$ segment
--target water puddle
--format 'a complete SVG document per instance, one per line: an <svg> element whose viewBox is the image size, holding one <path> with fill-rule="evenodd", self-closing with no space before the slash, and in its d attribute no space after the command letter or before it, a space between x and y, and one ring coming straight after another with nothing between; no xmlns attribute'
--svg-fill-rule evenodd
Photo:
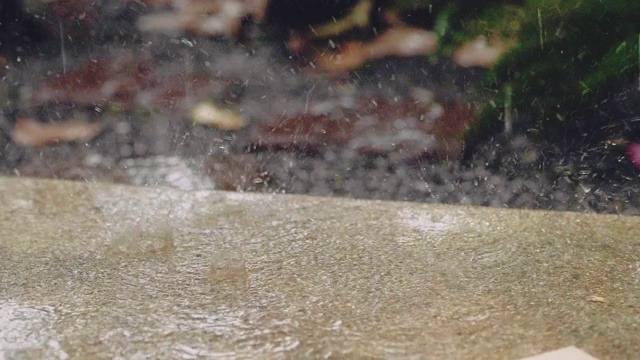
<svg viewBox="0 0 640 360"><path fill-rule="evenodd" d="M409 209L401 209L398 213L398 222L410 231L411 233L398 237L398 242L402 244L411 244L422 240L424 235L428 236L431 241L439 241L445 236L453 232L460 231L461 222L459 216L449 213L445 213L441 211L411 208Z"/></svg>
<svg viewBox="0 0 640 360"><path fill-rule="evenodd" d="M439 235L444 234L456 228L458 220L455 216L447 214L441 214L423 211L421 212L402 210L401 215L405 220L405 224L412 228L425 232Z"/></svg>

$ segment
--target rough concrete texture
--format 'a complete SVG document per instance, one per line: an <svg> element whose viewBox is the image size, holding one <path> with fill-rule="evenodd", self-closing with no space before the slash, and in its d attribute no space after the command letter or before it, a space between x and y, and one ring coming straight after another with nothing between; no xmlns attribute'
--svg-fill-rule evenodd
<svg viewBox="0 0 640 360"><path fill-rule="evenodd" d="M525 211L293 196L212 192L197 192L0 177L0 357L27 359L54 358L299 358L303 357L384 358L515 359L573 345L600 359L631 359L640 354L640 218L539 211Z"/></svg>

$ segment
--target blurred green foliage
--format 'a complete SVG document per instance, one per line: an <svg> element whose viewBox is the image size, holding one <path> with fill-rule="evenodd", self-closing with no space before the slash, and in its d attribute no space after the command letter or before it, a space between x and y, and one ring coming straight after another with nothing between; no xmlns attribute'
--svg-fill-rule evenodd
<svg viewBox="0 0 640 360"><path fill-rule="evenodd" d="M479 0L473 1L465 0L382 0L383 7L394 9L420 19L409 19L420 25L432 28L443 38L445 45L462 42L470 35L476 35L488 32L499 31L506 35L512 35L514 31L514 26L519 19L513 14L521 11L522 0Z"/></svg>
<svg viewBox="0 0 640 360"><path fill-rule="evenodd" d="M505 89L512 88L512 108L517 109L519 116L514 125L515 131L536 133L548 140L566 140L568 136L573 136L575 141L585 142L601 140L606 134L600 130L613 120L607 115L611 101L607 100L623 87L639 79L640 1L604 0L529 0L518 8L507 6L493 8L483 12L455 34L454 39L468 38L475 34L514 36L519 42L488 73L481 87L488 90L491 105L486 108L468 135L470 139L486 136L488 132L499 131L507 97Z"/></svg>
<svg viewBox="0 0 640 360"><path fill-rule="evenodd" d="M380 9L395 9L404 15L404 20L411 24L435 30L440 36L440 56L449 57L463 43L482 35L491 42L499 40L516 43L495 66L489 69L479 87L481 104L487 104L466 136L469 143L504 130L505 109L512 109L513 132L533 134L550 141L560 140L564 142L587 143L618 135L601 129L620 129L609 125L617 118L611 97L634 84L640 86L639 44L640 40L640 1L613 0L372 0L374 4L372 12L378 13ZM353 5L359 1L349 0L342 3Z"/></svg>

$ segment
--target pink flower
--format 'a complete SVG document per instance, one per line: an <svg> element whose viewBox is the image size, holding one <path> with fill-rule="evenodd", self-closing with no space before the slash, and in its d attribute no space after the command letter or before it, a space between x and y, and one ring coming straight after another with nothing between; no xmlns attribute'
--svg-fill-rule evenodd
<svg viewBox="0 0 640 360"><path fill-rule="evenodd" d="M627 150L627 154L629 157L631 161L636 167L640 169L640 143L632 143L628 146Z"/></svg>

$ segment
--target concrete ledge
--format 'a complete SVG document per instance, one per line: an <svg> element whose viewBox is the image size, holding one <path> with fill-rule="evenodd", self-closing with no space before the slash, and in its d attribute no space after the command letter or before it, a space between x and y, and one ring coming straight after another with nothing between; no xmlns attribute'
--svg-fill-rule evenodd
<svg viewBox="0 0 640 360"><path fill-rule="evenodd" d="M0 358L193 358L219 356L223 358L320 357L350 358L399 357L462 359L515 359L573 345L600 359L635 358L640 352L640 218L536 211L526 211L305 197L215 192L194 192L0 177Z"/></svg>

